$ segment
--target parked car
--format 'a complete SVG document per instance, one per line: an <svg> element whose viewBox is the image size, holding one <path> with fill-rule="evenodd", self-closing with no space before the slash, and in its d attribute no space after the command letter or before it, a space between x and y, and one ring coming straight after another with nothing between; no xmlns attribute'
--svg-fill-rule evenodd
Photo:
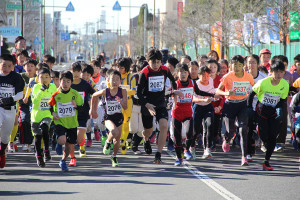
<svg viewBox="0 0 300 200"><path fill-rule="evenodd" d="M84 61L84 57L80 55L79 55L75 57L75 62L82 61Z"/></svg>

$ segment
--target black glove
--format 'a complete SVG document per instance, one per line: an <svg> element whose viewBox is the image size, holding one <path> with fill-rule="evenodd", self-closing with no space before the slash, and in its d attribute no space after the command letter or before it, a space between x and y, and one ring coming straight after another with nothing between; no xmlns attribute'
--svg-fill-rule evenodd
<svg viewBox="0 0 300 200"><path fill-rule="evenodd" d="M40 89L43 91L44 91L49 88L44 84L43 84Z"/></svg>
<svg viewBox="0 0 300 200"><path fill-rule="evenodd" d="M14 104L14 100L13 97L8 97L6 98L0 98L0 105L7 106Z"/></svg>

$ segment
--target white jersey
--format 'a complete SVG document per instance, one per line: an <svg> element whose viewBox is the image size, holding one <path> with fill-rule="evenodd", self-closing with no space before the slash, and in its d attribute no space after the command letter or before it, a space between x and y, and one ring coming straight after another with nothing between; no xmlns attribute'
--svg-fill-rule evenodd
<svg viewBox="0 0 300 200"><path fill-rule="evenodd" d="M209 93L213 93L211 94L215 93L215 89L216 90L214 87L213 80L210 76L209 83L208 85L202 85L200 82L200 80L197 80L196 83L199 89L199 90L204 91ZM210 103L204 102L199 102L196 104L203 106L205 106L209 104ZM198 98L196 97L203 99L210 98L212 97L205 97L194 94L195 97Z"/></svg>
<svg viewBox="0 0 300 200"><path fill-rule="evenodd" d="M266 74L259 71L258 70L258 74L256 78L254 78L255 84L260 80L261 80L267 77L267 76ZM258 101L258 99L256 95L253 100L252 106L253 108L254 111L256 106L256 105ZM249 92L252 88L252 87L250 84L249 88Z"/></svg>

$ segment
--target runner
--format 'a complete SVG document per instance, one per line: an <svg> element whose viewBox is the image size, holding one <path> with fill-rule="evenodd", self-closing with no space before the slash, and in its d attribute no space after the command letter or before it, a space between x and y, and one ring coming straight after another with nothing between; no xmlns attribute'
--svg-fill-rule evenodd
<svg viewBox="0 0 300 200"><path fill-rule="evenodd" d="M263 163L263 170L273 171L273 167L270 165L269 161L274 150L276 143L276 138L280 130L280 126L282 119L287 116L282 115L282 106L285 104L289 89L289 85L286 80L282 79L285 73L285 66L281 61L277 60L271 63L270 70L271 76L261 80L256 83L253 87L251 92L249 96L248 106L251 111L252 109L253 97L257 94L258 102L256 109L257 119L258 125L259 135L265 146L267 150L265 155L265 159Z"/></svg>
<svg viewBox="0 0 300 200"><path fill-rule="evenodd" d="M229 144L235 133L235 125L236 117L238 124L240 137L240 141L242 154L241 166L248 165L248 162L246 158L247 142L247 129L248 119L247 108L248 86L254 84L254 80L251 75L244 71L243 72L244 58L239 55L234 55L231 60L231 66L233 71L229 73L222 77L221 82L215 94L224 95L226 99L223 108L223 112L225 123L226 128L225 139L223 142L222 147L224 152L229 152L230 148L230 144ZM225 92L222 90L225 89Z"/></svg>
<svg viewBox="0 0 300 200"><path fill-rule="evenodd" d="M260 63L259 67L263 67L265 68L269 71L270 71L270 67L271 55L272 54L270 50L268 49L262 49L259 53L260 62L261 64Z"/></svg>
<svg viewBox="0 0 300 200"><path fill-rule="evenodd" d="M45 162L50 161L51 157L49 149L49 131L51 123L53 118L50 112L48 102L51 96L55 93L57 89L55 84L50 83L51 79L50 76L50 72L47 68L42 68L38 73L39 83L41 84L37 84L33 87L32 98L32 108L31 117L32 127L32 131L35 137L35 146L37 165L40 167L45 167ZM42 138L44 143L45 151L45 156L44 158L42 147L41 149Z"/></svg>
<svg viewBox="0 0 300 200"><path fill-rule="evenodd" d="M292 120L291 127L291 131L293 139L292 143L295 149L299 151L300 147L300 93L297 93L293 98L291 104L291 122ZM300 163L299 165L299 171L300 169ZM300 157L299 160L300 162Z"/></svg>
<svg viewBox="0 0 300 200"><path fill-rule="evenodd" d="M113 140L113 154L111 157L112 167L118 167L119 165L117 158L117 154L119 150L120 145L120 141L122 130L122 126L124 119L122 112L122 107L125 111L127 108L127 94L126 90L119 87L121 83L121 75L119 71L114 71L109 74L108 78L110 85L110 87L97 92L93 94L91 102L90 114L91 114L93 118L97 118L97 108L99 96L104 96L106 104L105 114L104 119L105 117L105 125L109 131L109 134L106 141L103 150L104 155L109 155L111 148L111 143Z"/></svg>
<svg viewBox="0 0 300 200"><path fill-rule="evenodd" d="M66 161L74 145L77 141L77 127L79 126L78 119L78 112L83 106L84 102L80 94L75 90L71 88L72 83L73 81L73 77L72 73L68 71L69 72L64 72L60 74L60 87L57 92L52 95L49 102L50 107L50 111L52 114L55 126L55 132L57 136L57 143L60 145L65 145L65 149L61 161L58 163L62 171L69 171Z"/></svg>
<svg viewBox="0 0 300 200"><path fill-rule="evenodd" d="M4 168L6 163L6 159L5 152L7 146L10 140L10 135L12 131L14 125L16 113L16 101L22 99L23 95L23 90L25 86L25 83L22 77L14 71L15 60L13 56L8 54L4 54L0 56L0 135L1 139L0 160L0 168Z"/></svg>

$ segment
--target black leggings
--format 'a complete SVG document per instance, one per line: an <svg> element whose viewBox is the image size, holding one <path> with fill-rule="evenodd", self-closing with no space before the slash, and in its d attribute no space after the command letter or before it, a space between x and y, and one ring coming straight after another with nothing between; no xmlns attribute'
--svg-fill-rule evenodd
<svg viewBox="0 0 300 200"><path fill-rule="evenodd" d="M280 120L275 118L277 117L276 116L268 118L263 117L259 115L257 115L257 118L259 135L265 146L267 150L265 156L265 160L270 160L270 158L273 152L276 145L276 139L279 133L280 129Z"/></svg>
<svg viewBox="0 0 300 200"><path fill-rule="evenodd" d="M182 132L181 134L182 128L182 124L185 123L186 123L185 127L186 133L186 150L190 150L189 149L193 140L193 121L192 117L187 118L182 121L180 121L176 120L173 116L170 129L173 129L171 130L174 134L175 140L175 149L177 156L177 158L181 158L183 146L182 148Z"/></svg>
<svg viewBox="0 0 300 200"><path fill-rule="evenodd" d="M49 128L47 124L43 123L40 127L42 134L43 135L35 135L35 145L36 151L38 156L42 156L41 141L43 138L45 150L49 150Z"/></svg>

